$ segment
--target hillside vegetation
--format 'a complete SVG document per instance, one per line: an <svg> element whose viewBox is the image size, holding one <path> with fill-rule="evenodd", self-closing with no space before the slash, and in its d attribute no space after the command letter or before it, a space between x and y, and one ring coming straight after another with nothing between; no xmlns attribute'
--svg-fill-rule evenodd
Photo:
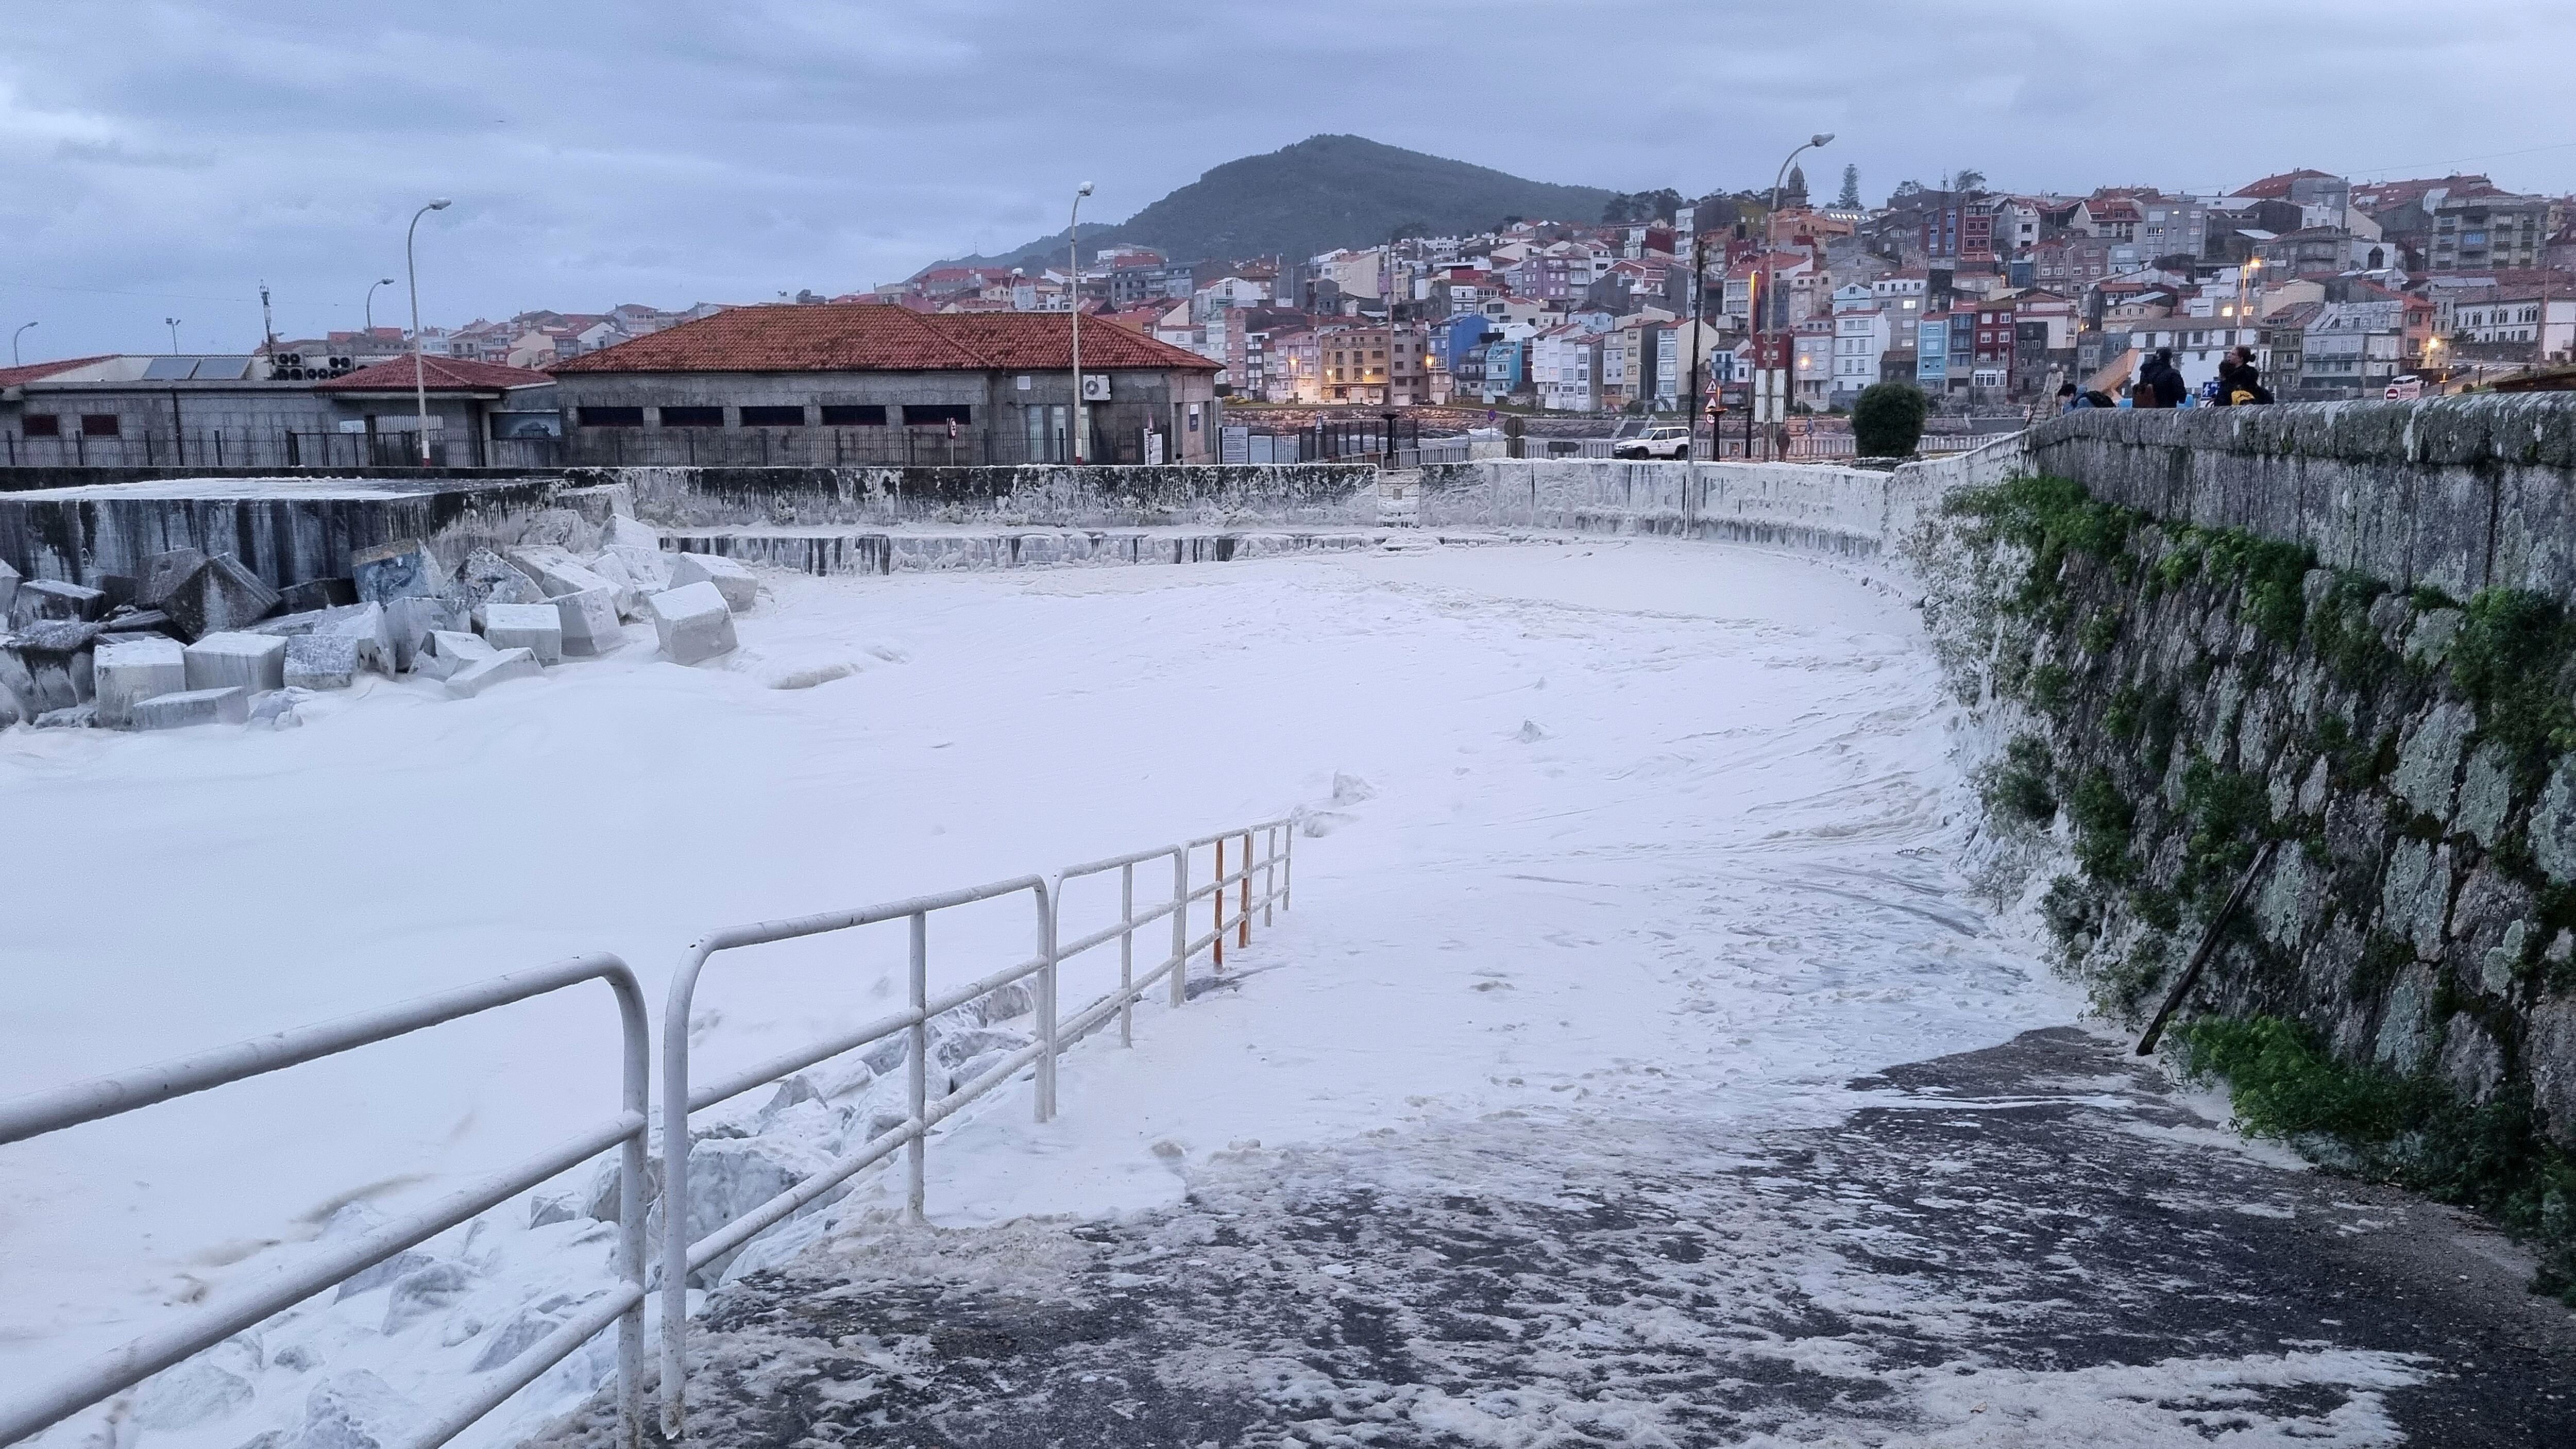
<svg viewBox="0 0 2576 1449"><path fill-rule="evenodd" d="M1399 233L1435 235L1482 231L1513 217L1588 222L1597 220L1614 193L1600 188L1542 183L1349 135L1317 135L1274 152L1223 163L1118 224L1084 229L1084 251L1120 242L1148 246L1179 262L1280 254L1293 260L1335 248L1376 245ZM996 256L959 258L933 265L1060 265L1067 237L1061 232Z"/></svg>

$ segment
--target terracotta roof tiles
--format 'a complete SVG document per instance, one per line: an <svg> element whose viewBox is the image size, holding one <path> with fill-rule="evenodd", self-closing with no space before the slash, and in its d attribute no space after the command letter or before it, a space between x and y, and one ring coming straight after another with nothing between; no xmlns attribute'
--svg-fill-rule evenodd
<svg viewBox="0 0 2576 1449"><path fill-rule="evenodd" d="M428 392L488 391L549 383L553 380L547 372L453 357L423 356L420 360L421 381ZM415 388L414 362L409 356L370 365L316 385L316 391L346 392L409 391Z"/></svg>
<svg viewBox="0 0 2576 1449"><path fill-rule="evenodd" d="M1071 367L1071 318L1065 313L964 313L923 315L895 305L856 304L769 304L736 308L562 362L554 372L757 372L965 370L1040 371ZM1085 328L1084 366L1105 369L1217 371L1220 363L1118 327Z"/></svg>

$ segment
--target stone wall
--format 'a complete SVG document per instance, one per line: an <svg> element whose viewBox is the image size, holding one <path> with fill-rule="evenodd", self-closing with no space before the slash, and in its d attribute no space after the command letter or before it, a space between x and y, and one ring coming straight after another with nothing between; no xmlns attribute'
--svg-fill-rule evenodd
<svg viewBox="0 0 2576 1449"><path fill-rule="evenodd" d="M2576 623L2541 594L2504 591L2464 600L2317 563L2303 544L2115 508L2060 480L2029 480L1959 500L1965 511L1934 517L1912 545L1936 647L1994 749L1982 772L1993 887L2035 895L2067 964L2092 984L2105 1011L2133 1018L2153 1005L2266 839L2276 852L2206 973L2197 1004L2231 1016L2272 1015L2307 1023L2340 1061L2442 1079L2473 1107L2531 1098L2549 1135L2576 1146L2576 651Z"/></svg>
<svg viewBox="0 0 2576 1449"><path fill-rule="evenodd" d="M2031 471L2081 481L2098 498L2165 519L2247 531L2313 549L2321 564L2361 572L2397 588L2432 586L2461 599L2488 587L2524 589L2567 602L2576 596L2576 394L2477 395L2412 403L2365 402L2234 409L2080 412L2052 419L2027 434Z"/></svg>

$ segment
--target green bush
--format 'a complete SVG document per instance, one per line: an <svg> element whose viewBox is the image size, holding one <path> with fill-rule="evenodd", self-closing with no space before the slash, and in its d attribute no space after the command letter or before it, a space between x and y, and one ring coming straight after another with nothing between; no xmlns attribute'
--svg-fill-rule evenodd
<svg viewBox="0 0 2576 1449"><path fill-rule="evenodd" d="M1861 392L1852 413L1857 454L1864 457L1900 457L1913 455L1920 441L1928 404L1923 390L1909 382L1893 381L1873 384Z"/></svg>

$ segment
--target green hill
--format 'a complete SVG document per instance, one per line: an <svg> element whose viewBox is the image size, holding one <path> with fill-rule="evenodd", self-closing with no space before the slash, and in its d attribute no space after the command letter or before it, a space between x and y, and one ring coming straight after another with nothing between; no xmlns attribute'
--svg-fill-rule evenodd
<svg viewBox="0 0 2576 1449"><path fill-rule="evenodd" d="M1084 252L1116 242L1149 246L1177 262L1281 255L1293 261L1330 249L1381 244L1400 229L1432 236L1490 230L1508 217L1595 222L1614 193L1598 188L1534 182L1485 168L1343 135L1312 137L1275 152L1226 162L1119 223L1083 229ZM1061 232L999 255L962 257L932 265L1061 265L1067 236Z"/></svg>

